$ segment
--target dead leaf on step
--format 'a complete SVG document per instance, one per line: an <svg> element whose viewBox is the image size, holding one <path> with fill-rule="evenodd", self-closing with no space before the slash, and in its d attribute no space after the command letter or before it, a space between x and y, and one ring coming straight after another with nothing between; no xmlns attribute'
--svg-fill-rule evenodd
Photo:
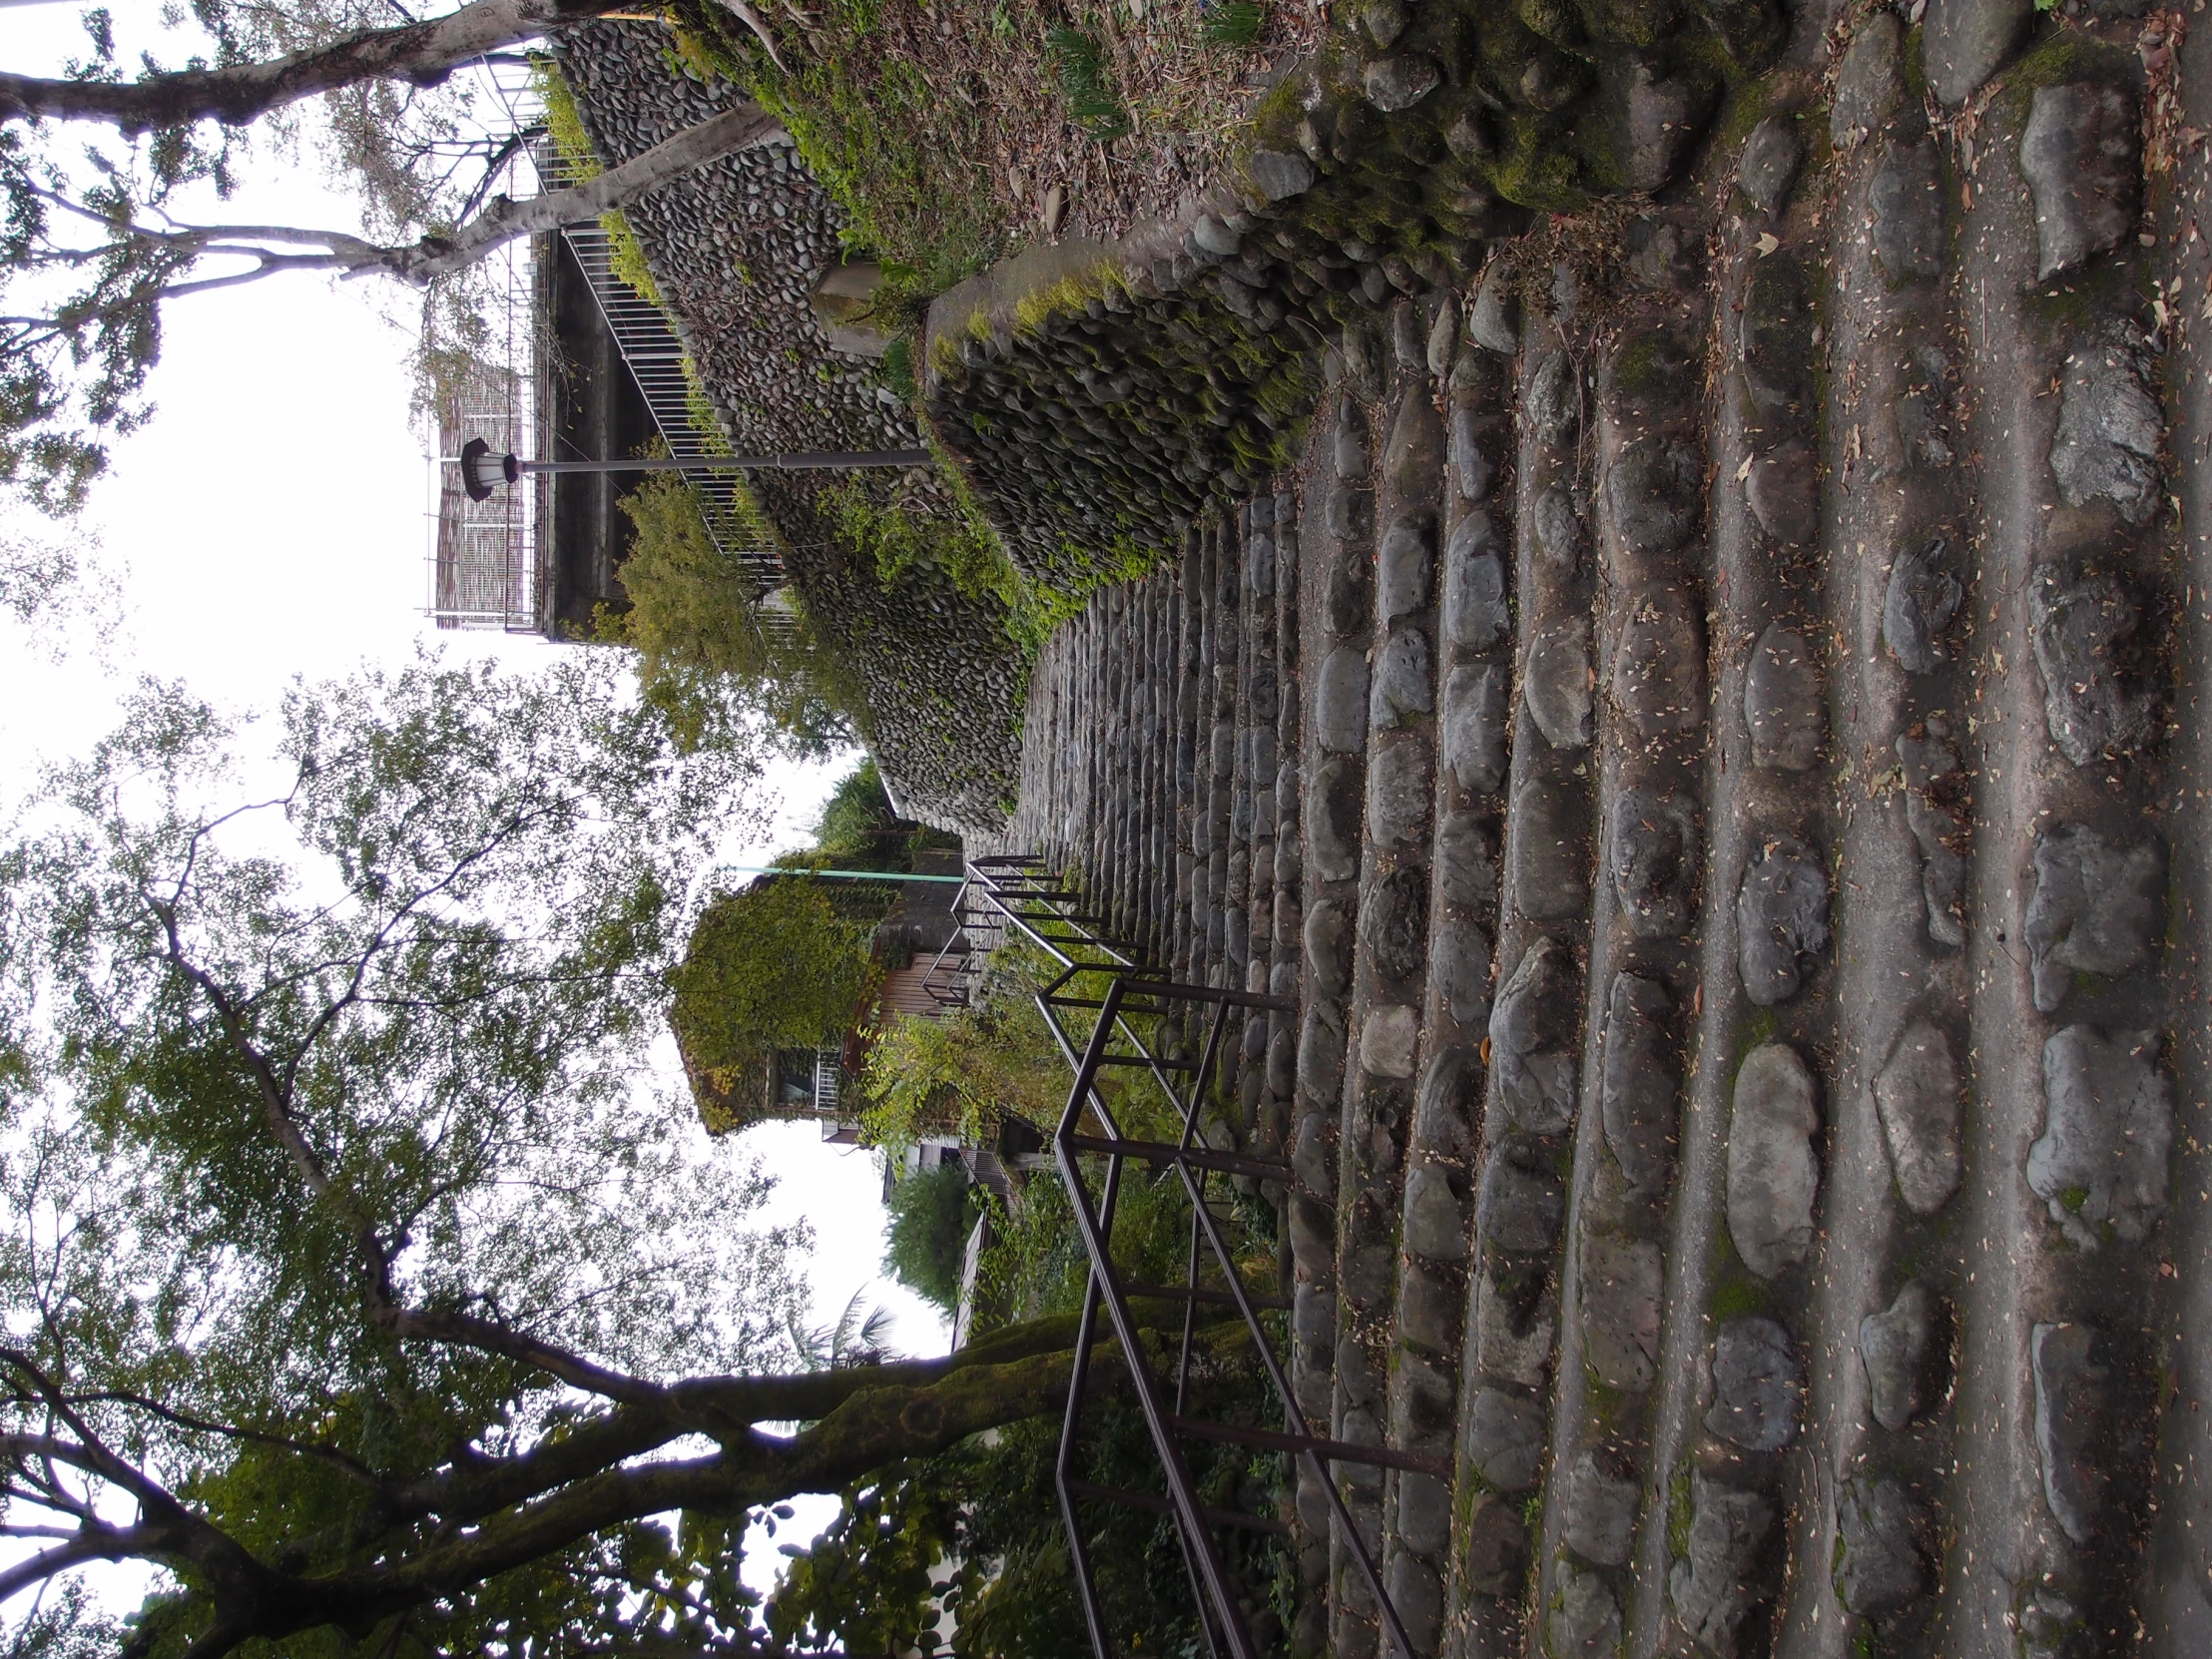
<svg viewBox="0 0 2212 1659"><path fill-rule="evenodd" d="M1063 187L1056 182L1045 191L1040 218L1047 235L1056 233L1066 216L1067 205Z"/></svg>
<svg viewBox="0 0 2212 1659"><path fill-rule="evenodd" d="M1780 248L1779 240L1771 233L1762 233L1757 242L1757 250L1761 257L1771 256Z"/></svg>

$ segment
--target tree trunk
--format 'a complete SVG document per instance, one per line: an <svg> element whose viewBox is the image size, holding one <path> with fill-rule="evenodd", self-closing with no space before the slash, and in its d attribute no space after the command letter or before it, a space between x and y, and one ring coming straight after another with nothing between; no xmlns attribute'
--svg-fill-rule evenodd
<svg viewBox="0 0 2212 1659"><path fill-rule="evenodd" d="M757 104L749 102L671 138L584 185L523 201L499 197L449 237L433 237L403 248L378 250L373 260L357 265L345 262L355 274L372 270L420 284L464 269L512 240L590 220L703 164L772 139L783 131L777 118Z"/></svg>
<svg viewBox="0 0 2212 1659"><path fill-rule="evenodd" d="M0 73L0 120L47 118L110 123L128 134L192 125L205 119L240 127L296 100L373 78L431 85L483 54L540 37L552 28L618 10L627 0L471 0L454 12L421 22L351 33L330 43L264 62L153 75L136 82L104 83Z"/></svg>

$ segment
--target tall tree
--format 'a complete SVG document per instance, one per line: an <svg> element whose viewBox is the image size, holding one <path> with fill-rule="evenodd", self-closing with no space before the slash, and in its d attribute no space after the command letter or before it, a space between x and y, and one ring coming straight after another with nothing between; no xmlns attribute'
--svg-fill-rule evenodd
<svg viewBox="0 0 2212 1659"><path fill-rule="evenodd" d="M238 805L238 733L174 689L147 688L122 728L26 811L34 826L0 856L0 1532L32 1550L0 1575L0 1600L99 1560L138 1559L162 1569L129 1651L205 1659L268 1640L287 1654L455 1654L488 1651L750 1653L761 1641L735 1561L745 1513L799 1491L839 1489L892 1462L1058 1406L1068 1366L1069 1321L1019 1326L947 1360L814 1369L792 1347L792 1238L752 1222L764 1178L699 1136L686 1108L635 1088L710 841L759 784L742 745L683 752L610 661L590 653L525 682L429 664L293 694L280 716L271 785Z"/></svg>
<svg viewBox="0 0 2212 1659"><path fill-rule="evenodd" d="M390 278L433 293L427 315L467 315L465 274L501 246L565 224L585 222L699 165L774 137L778 121L749 101L577 186L518 202L497 189L527 135L501 129L452 75L501 49L613 9L613 0L474 0L439 18L371 27L358 0L305 0L281 8L208 0L194 7L217 61L126 75L108 13L88 13L90 56L61 78L0 73L0 477L52 512L73 510L105 462L104 439L147 418L146 378L160 351L163 306L191 294L304 271ZM304 100L319 101L329 156L363 206L360 229L235 223L182 214L183 191L207 184L229 197L243 147L262 131L290 135Z"/></svg>

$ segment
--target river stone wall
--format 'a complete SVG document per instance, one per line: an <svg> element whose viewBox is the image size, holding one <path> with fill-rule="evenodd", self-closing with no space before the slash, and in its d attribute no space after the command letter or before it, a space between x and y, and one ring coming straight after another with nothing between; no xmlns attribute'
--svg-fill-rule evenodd
<svg viewBox="0 0 2212 1659"><path fill-rule="evenodd" d="M717 417L738 451L912 449L922 442L910 416L865 360L835 351L809 303L817 282L841 257L841 215L785 142L724 159L643 196L624 208ZM997 827L1018 761L1017 707L1025 671L997 603L964 596L937 570L918 566L887 589L843 545L823 508L821 475L756 473L754 489L784 538L786 571L820 630L864 687L867 744L902 811L942 828L970 834ZM672 64L659 26L606 21L569 32L558 45L561 64L602 161L614 165L713 115L739 95L727 82L709 86ZM932 470L867 477L871 492L896 490L922 513L952 509Z"/></svg>
<svg viewBox="0 0 2212 1659"><path fill-rule="evenodd" d="M1664 190L1704 139L1730 88L1768 66L1783 42L1783 18L1764 0L1685 8L1643 0L1505 6L1376 0L1263 100L1235 175L1071 270L1064 254L1026 282L983 277L939 297L929 317L925 409L986 500L1024 574L1053 586L1081 583L1091 549L1120 543L1165 554L1207 506L1233 503L1285 462L1314 391L1314 359L1326 336L1399 297L1469 279L1491 243L1519 235L1535 211L1575 211L1602 197ZM1664 264L1681 254L1669 232L1641 227L1644 260Z"/></svg>

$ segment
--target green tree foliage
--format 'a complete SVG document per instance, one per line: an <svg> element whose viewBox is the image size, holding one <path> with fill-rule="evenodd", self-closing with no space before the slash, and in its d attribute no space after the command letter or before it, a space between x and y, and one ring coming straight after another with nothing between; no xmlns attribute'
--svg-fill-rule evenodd
<svg viewBox="0 0 2212 1659"><path fill-rule="evenodd" d="M720 1088L779 1049L817 1047L842 1034L868 987L867 926L839 914L827 883L796 876L764 876L740 891L719 894L703 909L683 959L668 975L675 992L670 1018L689 1062Z"/></svg>
<svg viewBox="0 0 2212 1659"><path fill-rule="evenodd" d="M970 1185L965 1165L950 1160L932 1169L906 1173L891 1187L883 1264L894 1279L949 1314L955 1311L967 1240L979 1212L970 1202Z"/></svg>
<svg viewBox="0 0 2212 1659"><path fill-rule="evenodd" d="M750 753L687 754L609 659L586 654L525 679L434 662L295 691L270 729L274 757L246 752L239 730L174 687L145 687L117 733L52 779L0 852L0 1521L32 1547L0 1570L0 1601L51 1586L14 1650L71 1659L116 1638L66 1614L72 1571L95 1559L133 1559L155 1569L155 1589L122 1644L134 1656L444 1659L489 1652L750 1654L771 1651L736 1568L746 1516L800 1491L839 1490L900 1459L933 1456L986 1428L1059 1409L1073 1328L1065 1319L999 1332L944 1360L870 1363L831 1334L824 1366L794 1350L796 1232L761 1225L766 1175L701 1136L685 1109L638 1087L697 879L757 769Z"/></svg>
<svg viewBox="0 0 2212 1659"><path fill-rule="evenodd" d="M635 528L632 550L619 571L630 607L599 614L598 637L636 649L641 682L683 735L709 725L718 707L732 702L765 718L791 753L824 757L857 736L846 710L863 707L860 698L842 680L804 616L793 616L790 629L773 627L763 614L757 576L715 545L698 491L678 474L661 472L619 503Z"/></svg>
<svg viewBox="0 0 2212 1659"><path fill-rule="evenodd" d="M895 1151L912 1144L923 1133L956 1131L964 1142L985 1142L1001 1120L1010 1115L1044 1127L1056 1123L1068 1091L1067 1075L1040 1016L1016 999L983 1001L935 1020L895 1013L875 1032L862 1077L862 1127L872 1144Z"/></svg>

